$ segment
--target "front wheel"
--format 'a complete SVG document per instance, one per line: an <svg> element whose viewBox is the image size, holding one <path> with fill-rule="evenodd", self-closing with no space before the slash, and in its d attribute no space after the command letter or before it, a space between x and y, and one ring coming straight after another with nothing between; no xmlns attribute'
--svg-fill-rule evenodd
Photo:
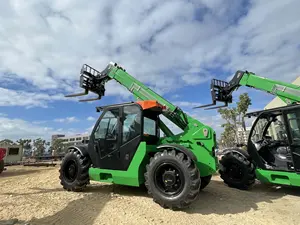
<svg viewBox="0 0 300 225"><path fill-rule="evenodd" d="M152 196L154 201L160 205L165 208L177 209L184 208L188 207L197 197L199 193L201 184L200 173L198 169L195 165L191 159L182 153L178 153L174 150L169 151L165 150L162 152L157 152L154 157L150 159L150 163L146 166L145 181L145 185L148 190L148 193Z"/></svg>
<svg viewBox="0 0 300 225"><path fill-rule="evenodd" d="M220 163L220 168L219 172L225 184L226 184L230 187L245 190L249 189L255 182L255 168L252 162L250 161L244 156L239 153L235 152L228 152L221 158Z"/></svg>
<svg viewBox="0 0 300 225"><path fill-rule="evenodd" d="M91 163L90 162L89 158L86 157L82 155L79 151L75 149L71 149L65 156L62 161L61 166L59 172L60 172L60 176L59 177L63 188L69 191L80 191L84 189L89 182L89 168Z"/></svg>

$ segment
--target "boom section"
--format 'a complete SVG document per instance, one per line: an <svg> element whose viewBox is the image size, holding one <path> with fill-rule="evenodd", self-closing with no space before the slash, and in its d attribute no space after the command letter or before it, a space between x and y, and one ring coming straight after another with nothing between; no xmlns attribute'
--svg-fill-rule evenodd
<svg viewBox="0 0 300 225"><path fill-rule="evenodd" d="M134 95L137 100L155 100L159 103L164 106L163 115L183 130L185 130L191 122L194 122L194 119L189 116L185 113L178 107L174 105L161 96L126 72L127 71L115 63L110 62L104 70L100 72L86 64L84 64L81 70L80 77L80 87L86 90L83 93L67 95L66 97L73 97L78 96L87 95L89 91L96 93L99 96L96 98L80 100L81 101L91 101L101 99L105 92L105 83L113 79L126 88ZM202 123L198 123L198 125L203 125ZM162 122L162 126L166 127Z"/></svg>
<svg viewBox="0 0 300 225"><path fill-rule="evenodd" d="M278 81L267 78L262 77L250 72L244 72L242 78L239 83L240 85L245 86L251 87L271 94L277 96L287 104L292 104L300 102L300 86L293 84L280 81Z"/></svg>
<svg viewBox="0 0 300 225"><path fill-rule="evenodd" d="M159 103L163 105L165 108L163 115L183 130L186 128L189 122L188 117L180 108L174 105L157 93L132 76L128 73L121 67L114 63L107 72L107 74L110 78L115 80L123 86L127 88L136 98L138 100L155 100Z"/></svg>

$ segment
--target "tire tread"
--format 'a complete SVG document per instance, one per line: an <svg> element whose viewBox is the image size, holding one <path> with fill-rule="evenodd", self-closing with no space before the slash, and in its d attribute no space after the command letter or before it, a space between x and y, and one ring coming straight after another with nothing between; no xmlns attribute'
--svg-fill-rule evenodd
<svg viewBox="0 0 300 225"><path fill-rule="evenodd" d="M181 152L177 152L173 149L163 149L165 150L155 153L154 156L150 160L149 164L146 167L146 173L144 174L145 178L145 185L148 191L148 194L153 197L153 201L160 205L161 207L165 208L176 209L180 209L188 207L198 196L201 184L200 173L199 171L191 159ZM153 166L156 161L165 156L171 156L175 161L179 162L182 166L186 167L190 176L190 185L186 195L184 195L184 198L178 201L173 201L175 202L170 201L166 202L159 198L156 198L152 190L149 182L149 173Z"/></svg>

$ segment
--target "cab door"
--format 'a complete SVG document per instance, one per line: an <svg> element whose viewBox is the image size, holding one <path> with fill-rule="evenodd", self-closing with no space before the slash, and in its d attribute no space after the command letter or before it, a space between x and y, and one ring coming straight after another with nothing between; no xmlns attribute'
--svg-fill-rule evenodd
<svg viewBox="0 0 300 225"><path fill-rule="evenodd" d="M294 108L286 111L285 114L285 122L287 126L287 131L292 157L292 159L294 163L294 168L297 173L300 173L300 107L296 107Z"/></svg>
<svg viewBox="0 0 300 225"><path fill-rule="evenodd" d="M89 147L94 149L95 152L97 152L97 163L96 167L104 169L119 169L120 165L120 159L119 155L120 149L120 107L110 107L105 109L96 124L92 133L91 138L90 145Z"/></svg>
<svg viewBox="0 0 300 225"><path fill-rule="evenodd" d="M120 170L127 170L129 167L135 155L141 141L142 137L142 128L143 112L141 106L135 103L131 103L129 104L125 104L122 108L121 126L120 147Z"/></svg>

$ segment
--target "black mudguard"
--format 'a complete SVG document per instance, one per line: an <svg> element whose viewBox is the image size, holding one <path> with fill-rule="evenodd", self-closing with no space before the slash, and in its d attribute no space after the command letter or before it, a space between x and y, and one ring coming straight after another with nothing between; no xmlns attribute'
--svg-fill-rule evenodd
<svg viewBox="0 0 300 225"><path fill-rule="evenodd" d="M88 145L84 145L85 144L81 145L76 145L68 147L68 150L74 149L78 150L81 154L82 155L90 158L88 151Z"/></svg>
<svg viewBox="0 0 300 225"><path fill-rule="evenodd" d="M239 154L243 157L244 157L249 160L250 160L250 156L247 151L237 148L229 148L231 149L226 149L222 151L222 155L224 155L230 152L235 152Z"/></svg>
<svg viewBox="0 0 300 225"><path fill-rule="evenodd" d="M181 145L177 144L163 144L159 146L158 145L157 149L165 149L172 148L185 154L195 162L197 161L197 159L193 152L189 149Z"/></svg>
<svg viewBox="0 0 300 225"><path fill-rule="evenodd" d="M238 154L242 157L248 159L246 160L252 161L250 156L247 151L237 148L228 148L230 149L226 149L222 151L222 155L229 154L227 153L234 152ZM221 164L220 162L219 165L219 169L224 169Z"/></svg>

